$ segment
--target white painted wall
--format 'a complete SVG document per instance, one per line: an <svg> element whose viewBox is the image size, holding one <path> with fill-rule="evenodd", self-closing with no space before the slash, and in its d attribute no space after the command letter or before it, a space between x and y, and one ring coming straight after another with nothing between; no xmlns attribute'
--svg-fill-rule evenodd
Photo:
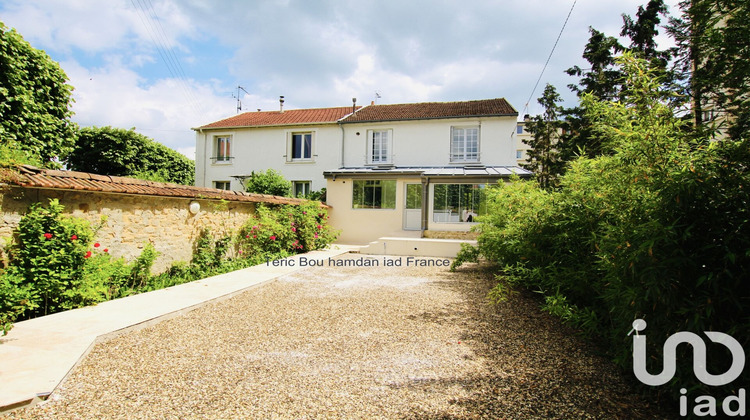
<svg viewBox="0 0 750 420"><path fill-rule="evenodd" d="M447 166L454 165L463 166L464 163L450 163L451 126L459 127L480 126L480 163L489 166L516 166L515 154L516 146L515 142L516 116L508 117L476 118L465 118L430 120L343 124L345 148L345 167L367 166L367 130L392 130L392 163L397 166Z"/></svg>
<svg viewBox="0 0 750 420"><path fill-rule="evenodd" d="M234 175L247 175L254 171L264 171L270 168L280 172L289 181L312 181L311 190L320 190L326 186L323 171L340 167L341 130L337 124L319 125L252 128L202 130L196 131L196 186L213 187L213 181L232 181L232 190L242 189L239 182L230 177ZM293 132L313 132L312 161L292 162L287 160L287 154L291 155L291 150L288 150L290 137ZM210 157L215 156L214 147L214 137L232 135L232 149L231 153L234 158L228 163L211 161Z"/></svg>

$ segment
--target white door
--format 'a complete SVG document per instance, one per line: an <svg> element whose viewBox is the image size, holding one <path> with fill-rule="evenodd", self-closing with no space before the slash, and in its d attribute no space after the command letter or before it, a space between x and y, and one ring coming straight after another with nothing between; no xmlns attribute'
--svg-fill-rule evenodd
<svg viewBox="0 0 750 420"><path fill-rule="evenodd" d="M405 190L406 195L405 200L404 219L403 230L421 230L422 193L422 183L407 183Z"/></svg>

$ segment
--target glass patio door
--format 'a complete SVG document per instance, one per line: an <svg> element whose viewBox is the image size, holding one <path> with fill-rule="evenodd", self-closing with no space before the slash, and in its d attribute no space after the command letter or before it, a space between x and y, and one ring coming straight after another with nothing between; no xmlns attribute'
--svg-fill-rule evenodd
<svg viewBox="0 0 750 420"><path fill-rule="evenodd" d="M404 217L403 230L421 230L422 193L422 183L407 183L405 190L406 195L405 200Z"/></svg>

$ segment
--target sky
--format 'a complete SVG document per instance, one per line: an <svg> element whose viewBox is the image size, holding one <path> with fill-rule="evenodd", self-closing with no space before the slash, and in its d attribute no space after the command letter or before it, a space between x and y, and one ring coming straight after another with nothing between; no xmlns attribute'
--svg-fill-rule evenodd
<svg viewBox="0 0 750 420"><path fill-rule="evenodd" d="M0 4L0 21L18 31L33 47L43 50L64 69L74 90L73 121L82 126L130 128L195 159L195 127L237 114L237 92L243 112L279 110L279 95L285 96L284 109L350 106L355 97L358 105L470 100L504 97L521 113L537 114L543 111L536 101L547 83L554 85L564 99L563 106L575 106L576 99L566 86L577 81L563 71L586 62L581 58L591 27L616 37L621 32L623 12L635 17L638 7L648 0L353 0L3 0ZM569 13L569 18L545 70L544 67ZM672 14L678 13L675 0L667 0ZM670 41L661 31L662 46Z"/></svg>

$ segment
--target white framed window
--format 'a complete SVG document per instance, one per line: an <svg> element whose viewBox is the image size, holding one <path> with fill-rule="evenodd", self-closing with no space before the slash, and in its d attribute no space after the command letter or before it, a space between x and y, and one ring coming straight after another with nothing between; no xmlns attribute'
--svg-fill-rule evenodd
<svg viewBox="0 0 750 420"><path fill-rule="evenodd" d="M214 148L214 151L212 159L214 163L225 164L231 163L233 158L231 154L232 148L232 136L215 136L213 144Z"/></svg>
<svg viewBox="0 0 750 420"><path fill-rule="evenodd" d="M516 153L516 159L523 159L524 157L524 151L522 150L517 150Z"/></svg>
<svg viewBox="0 0 750 420"><path fill-rule="evenodd" d="M517 134L523 134L524 132L524 125L519 123L518 125L517 123Z"/></svg>
<svg viewBox="0 0 750 420"><path fill-rule="evenodd" d="M288 161L313 161L313 132L293 132L290 136L287 158Z"/></svg>
<svg viewBox="0 0 750 420"><path fill-rule="evenodd" d="M292 181L292 186L293 196L299 198L303 198L310 194L310 189L311 181Z"/></svg>
<svg viewBox="0 0 750 420"><path fill-rule="evenodd" d="M473 127L451 127L450 162L479 162L479 129L478 125Z"/></svg>
<svg viewBox="0 0 750 420"><path fill-rule="evenodd" d="M391 163L392 137L392 130L368 130L367 155L367 163L372 164L380 164Z"/></svg>
<svg viewBox="0 0 750 420"><path fill-rule="evenodd" d="M214 181L213 184L214 184L214 188L224 190L231 190L231 181Z"/></svg>

